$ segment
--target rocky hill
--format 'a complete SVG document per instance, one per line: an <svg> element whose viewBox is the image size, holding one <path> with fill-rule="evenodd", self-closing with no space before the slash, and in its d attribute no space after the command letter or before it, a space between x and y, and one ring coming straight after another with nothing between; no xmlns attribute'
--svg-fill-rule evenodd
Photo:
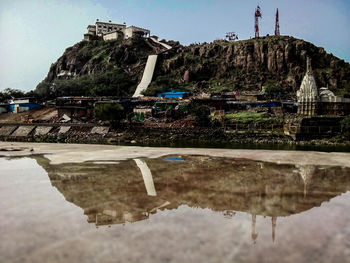
<svg viewBox="0 0 350 263"><path fill-rule="evenodd" d="M168 42L174 49L160 54L158 60L152 84L146 93L152 95L159 91L174 90L189 90L194 93L200 92L241 91L251 91L258 90L264 85L269 93L280 93L293 96L300 84L305 71L307 55L311 57L314 74L319 87L327 86L337 94L350 93L350 64L330 54L326 53L324 49L302 40L286 36L269 36L261 38L232 42L221 40L208 43L183 46L173 41ZM49 97L68 95L102 95L131 96L142 76L148 55L162 52L162 47L150 40L137 37L124 41L106 41L99 40L87 42L83 41L67 49L61 57L52 65L46 78L37 86L36 91L40 96Z"/></svg>

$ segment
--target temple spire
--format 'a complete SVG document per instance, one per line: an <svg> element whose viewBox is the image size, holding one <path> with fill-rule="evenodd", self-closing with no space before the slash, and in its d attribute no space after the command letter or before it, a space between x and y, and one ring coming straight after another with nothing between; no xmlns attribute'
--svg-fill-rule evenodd
<svg viewBox="0 0 350 263"><path fill-rule="evenodd" d="M312 68L311 59L308 55L307 57L307 73L312 73Z"/></svg>

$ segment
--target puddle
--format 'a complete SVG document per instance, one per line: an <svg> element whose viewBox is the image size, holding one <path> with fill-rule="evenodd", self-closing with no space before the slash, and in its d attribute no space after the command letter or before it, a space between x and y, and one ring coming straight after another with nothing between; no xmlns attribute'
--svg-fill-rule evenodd
<svg viewBox="0 0 350 263"><path fill-rule="evenodd" d="M349 230L350 210L350 168L322 166L281 164L241 159L181 155L155 159L140 158L117 162L107 161L52 165L46 157L39 156L10 160L1 158L0 195L2 211L0 215L0 235L3 244L0 249L0 262L101 262L105 261L122 262L198 262L346 262L350 255Z"/></svg>

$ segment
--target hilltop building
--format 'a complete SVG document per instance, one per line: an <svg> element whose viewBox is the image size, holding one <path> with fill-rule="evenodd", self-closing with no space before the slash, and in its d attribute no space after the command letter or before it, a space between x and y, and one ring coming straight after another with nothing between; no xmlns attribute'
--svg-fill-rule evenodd
<svg viewBox="0 0 350 263"><path fill-rule="evenodd" d="M97 18L95 25L88 25L87 30L88 31L84 36L84 40L88 41L101 38L105 40L127 39L132 37L137 34L145 37L150 37L150 30L139 27L133 26L129 26L127 27L125 23L122 24L112 23L112 21L106 22L99 21Z"/></svg>

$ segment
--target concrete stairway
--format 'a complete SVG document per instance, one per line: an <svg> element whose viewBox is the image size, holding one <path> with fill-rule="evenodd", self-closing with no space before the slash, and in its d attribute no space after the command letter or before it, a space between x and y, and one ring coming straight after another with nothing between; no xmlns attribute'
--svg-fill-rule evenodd
<svg viewBox="0 0 350 263"><path fill-rule="evenodd" d="M146 90L150 84L152 80L156 63L158 55L150 55L148 58L144 72L141 81L137 87L135 92L132 97L143 97L142 92ZM155 43L159 44L168 50L172 48L172 47L164 43L160 42L157 39L153 38L149 38Z"/></svg>
<svg viewBox="0 0 350 263"><path fill-rule="evenodd" d="M157 39L150 37L151 40L156 43L161 45L168 50L172 48L171 46L164 43L158 41Z"/></svg>
<svg viewBox="0 0 350 263"><path fill-rule="evenodd" d="M150 55L148 58L146 65L141 82L139 84L135 92L132 97L140 97L144 95L140 94L147 89L152 80L153 75L157 59L158 55Z"/></svg>

